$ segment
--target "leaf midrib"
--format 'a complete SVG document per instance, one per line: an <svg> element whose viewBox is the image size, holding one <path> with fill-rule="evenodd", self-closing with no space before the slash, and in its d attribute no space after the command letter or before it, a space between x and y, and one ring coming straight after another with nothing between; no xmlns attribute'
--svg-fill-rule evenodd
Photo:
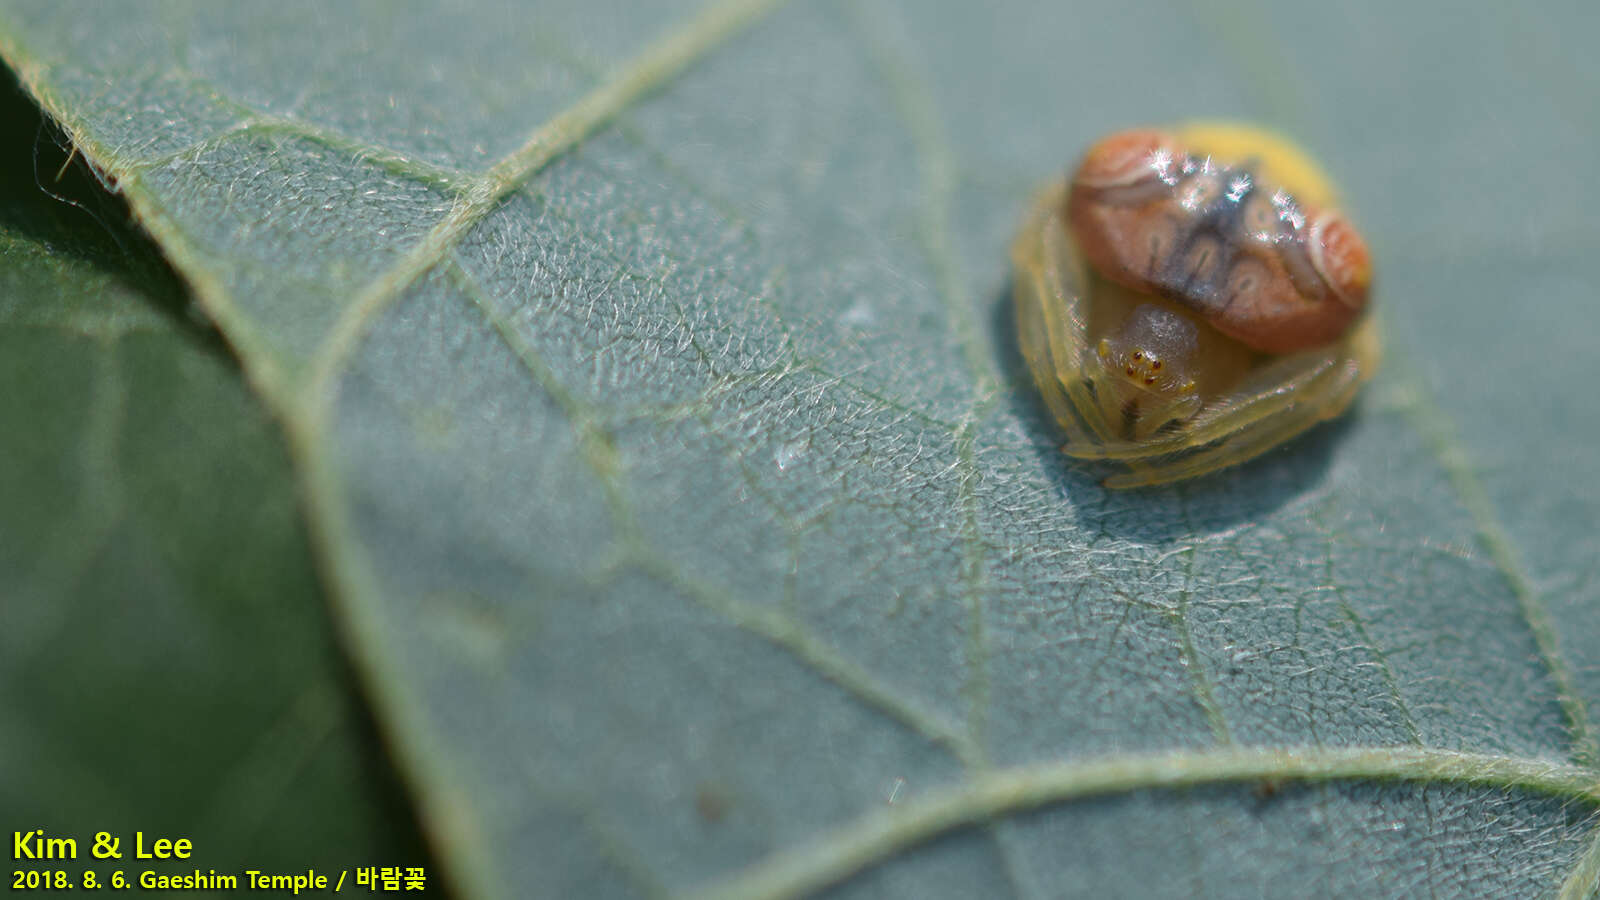
<svg viewBox="0 0 1600 900"><path fill-rule="evenodd" d="M1129 754L990 770L962 785L934 791L902 807L875 810L830 831L809 844L779 852L720 883L689 891L684 896L713 900L780 900L814 892L950 831L1058 803L1141 791L1271 781L1310 783L1348 779L1451 784L1521 790L1592 805L1600 804L1600 777L1593 769L1535 758L1467 753L1436 748L1357 747L1335 748L1224 748L1149 754ZM1599 842L1590 847L1562 888L1562 898L1585 887L1600 854Z"/></svg>

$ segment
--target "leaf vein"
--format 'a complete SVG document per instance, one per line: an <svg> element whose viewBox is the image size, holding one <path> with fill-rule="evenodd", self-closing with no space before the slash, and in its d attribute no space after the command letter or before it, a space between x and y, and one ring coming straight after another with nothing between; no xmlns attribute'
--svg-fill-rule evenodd
<svg viewBox="0 0 1600 900"><path fill-rule="evenodd" d="M973 768L982 753L966 733L936 714L924 710L903 698L865 669L836 652L814 636L801 624L779 611L741 601L710 585L682 573L677 566L653 553L647 551L634 561L642 570L662 580L740 628L762 637L801 660L820 675L865 703L885 713L930 741L945 748L968 768Z"/></svg>
<svg viewBox="0 0 1600 900"><path fill-rule="evenodd" d="M1196 550L1191 545L1186 554L1184 585L1178 596L1178 602L1169 614L1179 637L1182 667L1189 673L1196 700L1204 714L1214 739L1221 745L1233 744L1233 737L1225 715L1216 698L1214 687L1205 670L1204 662L1196 648L1190 623L1189 610L1195 571Z"/></svg>
<svg viewBox="0 0 1600 900"><path fill-rule="evenodd" d="M1308 783L1342 780L1398 781L1422 784L1442 783L1522 790L1588 804L1600 804L1600 778L1593 769L1533 758L1466 753L1451 750L1408 747L1221 748L1115 756L1076 761L1044 763L984 772L965 784L929 794L900 808L868 813L800 847L774 855L693 896L715 900L798 897L836 883L950 831L1057 804L1139 791L1243 783L1267 779ZM1591 871L1580 867L1582 878Z"/></svg>
<svg viewBox="0 0 1600 900"><path fill-rule="evenodd" d="M626 65L611 79L535 130L523 145L491 167L481 178L466 188L445 217L414 247L363 291L347 307L315 359L307 398L313 422L323 422L332 410L333 381L372 320L412 282L446 257L461 239L511 191L643 97L658 90L709 51L778 6L783 0L724 0L710 5L681 29L670 32Z"/></svg>
<svg viewBox="0 0 1600 900"><path fill-rule="evenodd" d="M449 268L450 275L511 351L563 411L576 432L605 495L622 550L621 565L631 565L677 589L703 607L724 617L737 627L760 636L799 659L828 680L946 750L969 766L980 754L972 740L942 718L903 699L867 671L831 649L788 615L737 599L684 573L649 546L637 525L618 478L619 465L592 412L565 387L493 307L470 274L453 262Z"/></svg>
<svg viewBox="0 0 1600 900"><path fill-rule="evenodd" d="M1576 687L1560 648L1560 639L1538 590L1534 587L1517 550L1503 526L1447 414L1432 397L1419 373L1407 371L1408 380L1414 384L1414 398L1406 407L1407 417L1429 446L1470 515L1478 533L1478 538L1513 594L1521 614L1531 632L1543 664L1557 691L1557 701L1566 719L1573 761L1587 766L1600 762L1600 746L1590 728L1586 702Z"/></svg>
<svg viewBox="0 0 1600 900"><path fill-rule="evenodd" d="M1331 535L1324 556L1324 573L1327 583L1331 586L1339 611L1351 625L1360 641L1373 655L1377 661L1382 679L1390 696L1400 713L1403 726L1413 744L1422 745L1423 739L1412 712L1400 688L1399 682L1386 651L1379 647L1371 635L1365 620L1349 601L1343 585L1335 576L1331 533L1320 510L1310 515L1322 531Z"/></svg>
<svg viewBox="0 0 1600 900"><path fill-rule="evenodd" d="M1563 882L1557 895L1558 900L1590 900L1600 893L1600 828L1596 828L1591 842L1581 855L1576 865Z"/></svg>
<svg viewBox="0 0 1600 900"><path fill-rule="evenodd" d="M969 734L980 750L984 747L989 696L986 625L984 605L984 546L978 508L978 487L981 477L976 458L976 430L978 413L997 379L991 370L992 363L980 340L980 330L971 299L963 288L963 277L956 265L949 216L950 200L955 188L954 151L941 126L934 98L914 72L911 63L892 47L866 9L852 6L848 20L887 87L892 105L910 135L918 159L924 200L921 231L924 253L935 277L936 289L962 353L973 384L966 411L955 432L959 478L958 496L962 550L960 577L969 614L967 699Z"/></svg>

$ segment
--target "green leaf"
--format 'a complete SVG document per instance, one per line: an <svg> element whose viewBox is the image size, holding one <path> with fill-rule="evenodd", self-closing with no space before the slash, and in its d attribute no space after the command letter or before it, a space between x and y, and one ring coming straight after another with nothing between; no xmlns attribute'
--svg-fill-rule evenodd
<svg viewBox="0 0 1600 900"><path fill-rule="evenodd" d="M214 332L191 319L183 286L117 203L52 141L59 140L13 83L0 85L0 117L16 126L0 144L0 425L0 559L5 627L0 630L0 705L6 725L0 744L0 804L9 830L77 841L78 863L12 861L19 872L63 868L76 883L85 867L106 881L118 865L128 872L282 871L426 862L414 826L336 650L297 506L293 476L279 436ZM135 860L135 831L155 840L189 838L195 862ZM107 832L122 841L123 862L91 860L94 833Z"/></svg>
<svg viewBox="0 0 1600 900"><path fill-rule="evenodd" d="M1593 152L1591 10L1493 10L1449 20L1376 3L1155 9L1117 4L725 3L406 8L380 4L261 8L145 2L92 19L43 0L0 1L0 50L41 104L119 189L222 331L284 428L349 645L444 864L465 896L781 895L829 886L853 896L1594 895L1599 864L1596 732L1586 708L1600 696L1600 619L1593 615L1600 480L1589 266L1600 190L1581 165ZM1376 250L1388 362L1350 418L1237 470L1169 489L1114 494L1060 455L1010 340L1006 248L1031 192L1108 129L1196 116L1263 120L1324 156Z"/></svg>

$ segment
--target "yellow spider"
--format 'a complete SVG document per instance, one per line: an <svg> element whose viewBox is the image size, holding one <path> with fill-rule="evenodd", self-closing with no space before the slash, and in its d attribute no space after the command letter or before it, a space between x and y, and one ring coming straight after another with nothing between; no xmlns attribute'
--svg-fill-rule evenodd
<svg viewBox="0 0 1600 900"><path fill-rule="evenodd" d="M1281 137L1247 126L1206 124L1163 130L1143 129L1115 133L1092 146L1071 179L1042 191L1012 249L1019 344L1045 402L1068 436L1063 452L1078 458L1120 461L1129 470L1105 480L1114 488L1154 485L1189 478L1243 462L1344 411L1380 361L1380 341L1366 302L1372 274L1366 246L1354 228L1337 210L1329 182L1303 152Z"/></svg>

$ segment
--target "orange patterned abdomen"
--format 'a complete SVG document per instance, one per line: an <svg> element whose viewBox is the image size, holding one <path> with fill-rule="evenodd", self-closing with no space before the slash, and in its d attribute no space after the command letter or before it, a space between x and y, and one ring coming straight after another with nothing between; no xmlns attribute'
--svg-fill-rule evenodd
<svg viewBox="0 0 1600 900"><path fill-rule="evenodd" d="M1261 182L1256 159L1227 160L1196 154L1163 131L1137 130L1115 134L1092 146L1072 180L1067 206L1069 224L1088 264L1102 277L1133 289L1156 294L1192 309L1214 327L1259 352L1285 353L1328 344L1344 336L1365 306L1371 277L1367 248L1358 233L1337 211L1304 203L1280 186Z"/></svg>

